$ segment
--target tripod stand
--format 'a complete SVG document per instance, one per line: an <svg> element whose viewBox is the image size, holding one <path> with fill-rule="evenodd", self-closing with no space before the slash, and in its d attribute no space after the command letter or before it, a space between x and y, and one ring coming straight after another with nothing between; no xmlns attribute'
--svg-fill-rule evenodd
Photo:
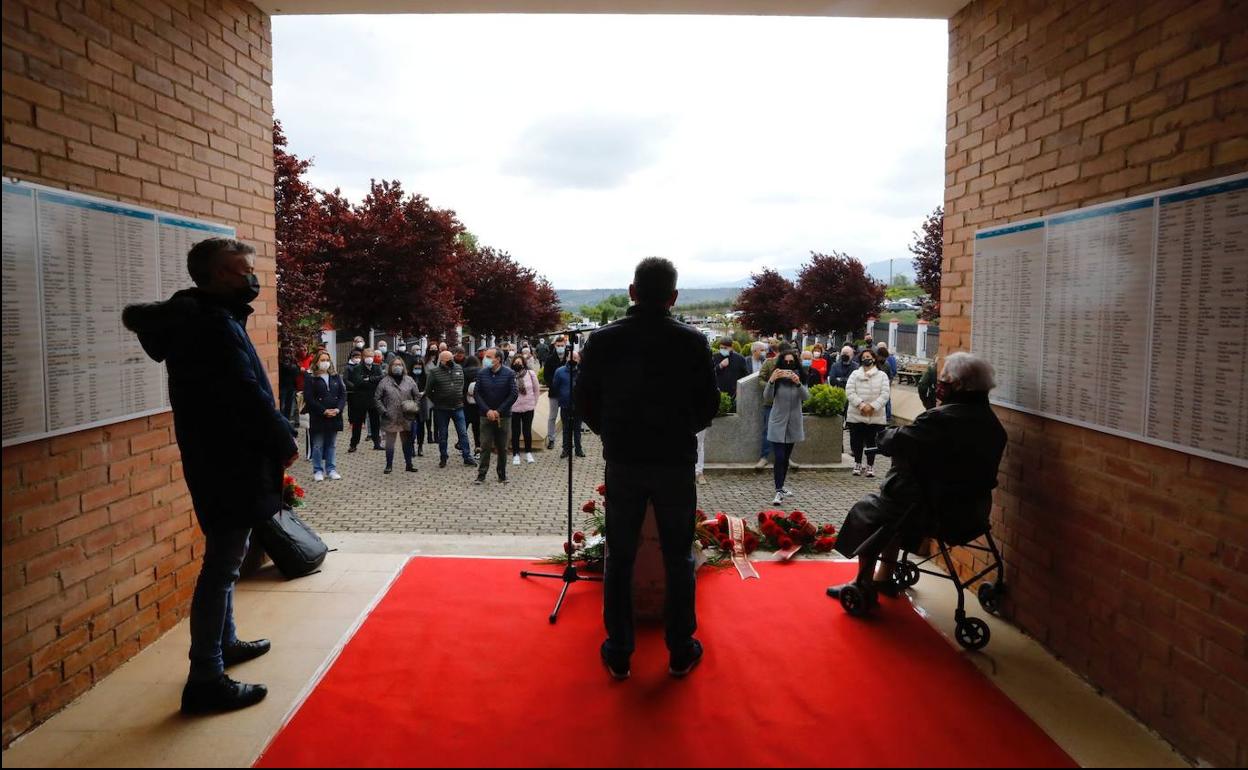
<svg viewBox="0 0 1248 770"><path fill-rule="evenodd" d="M567 526L567 537L565 549L567 556L567 563L561 574L520 571L521 578L534 577L556 579L562 580L564 584L554 608L548 618L551 625L556 622L570 585L580 581L602 582L602 576L581 576L572 558L573 548L573 465L574 453L570 441L568 447ZM575 426L575 402L568 409L567 420L564 426L565 435L570 435ZM575 368L568 364L569 379L569 392L574 392ZM568 353L568 363L571 364L571 353Z"/></svg>

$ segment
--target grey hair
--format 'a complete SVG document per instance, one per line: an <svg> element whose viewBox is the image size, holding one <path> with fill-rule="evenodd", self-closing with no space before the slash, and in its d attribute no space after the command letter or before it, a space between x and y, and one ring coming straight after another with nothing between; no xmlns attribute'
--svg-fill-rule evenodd
<svg viewBox="0 0 1248 770"><path fill-rule="evenodd" d="M751 352L763 350L766 350L768 346L765 342L757 341L751 344Z"/></svg>
<svg viewBox="0 0 1248 770"><path fill-rule="evenodd" d="M848 354L852 357L854 355L855 351L852 346L847 344L842 347L840 353L843 354Z"/></svg>
<svg viewBox="0 0 1248 770"><path fill-rule="evenodd" d="M996 386L994 369L986 359L967 352L956 352L947 357L939 379L957 385L960 390L975 392L989 392Z"/></svg>

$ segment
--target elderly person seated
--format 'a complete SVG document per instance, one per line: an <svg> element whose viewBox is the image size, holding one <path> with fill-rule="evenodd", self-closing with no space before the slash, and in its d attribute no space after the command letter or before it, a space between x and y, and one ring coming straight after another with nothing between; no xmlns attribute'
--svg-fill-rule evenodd
<svg viewBox="0 0 1248 770"><path fill-rule="evenodd" d="M835 546L842 555L860 558L856 585L871 604L880 590L891 596L897 593L888 576L902 546L914 552L924 538L934 536L959 545L968 542L986 531L1000 463L1008 436L990 407L987 394L995 386L993 370L988 361L968 353L950 354L937 381L936 394L939 406L921 413L910 426L886 429L878 441L878 451L892 458L892 465L878 493L870 493L852 507ZM838 599L847 584L828 588L828 595Z"/></svg>

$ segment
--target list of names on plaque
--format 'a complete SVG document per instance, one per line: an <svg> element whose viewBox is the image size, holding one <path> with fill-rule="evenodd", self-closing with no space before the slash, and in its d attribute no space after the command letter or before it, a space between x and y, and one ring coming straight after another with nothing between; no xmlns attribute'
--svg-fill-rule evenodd
<svg viewBox="0 0 1248 770"><path fill-rule="evenodd" d="M1240 180L1161 196L1157 241L1157 263L1154 291L1155 302L1151 336L1154 363L1152 389L1147 420L1148 437L1240 458L1248 457L1248 385L1245 381L1245 358L1248 354L1248 180Z"/></svg>
<svg viewBox="0 0 1248 770"><path fill-rule="evenodd" d="M972 348L993 362L998 386L993 395L1002 402L1035 409L1040 406L1040 350L1038 345L1020 344L1020 340L1036 337L1041 324L1043 304L1045 234L1042 223L1036 222L977 235L972 292Z"/></svg>
<svg viewBox="0 0 1248 770"><path fill-rule="evenodd" d="M46 432L47 415L44 394L44 356L38 286L37 246L35 223L35 199L33 190L5 183L3 187L3 350L0 374L3 378L3 437L6 441L21 435Z"/></svg>

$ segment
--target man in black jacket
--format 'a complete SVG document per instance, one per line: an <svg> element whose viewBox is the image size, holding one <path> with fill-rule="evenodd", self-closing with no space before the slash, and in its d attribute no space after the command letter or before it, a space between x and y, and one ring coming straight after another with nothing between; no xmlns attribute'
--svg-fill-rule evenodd
<svg viewBox="0 0 1248 770"><path fill-rule="evenodd" d="M345 379L348 393L348 410L349 420L352 426L352 433L348 453L356 452L360 441L365 418L368 422L369 438L372 442L374 450L381 450L380 435L380 414L375 405L375 395L377 386L385 376L385 364L376 364L373 349L366 347L363 351L362 364L349 368Z"/></svg>
<svg viewBox="0 0 1248 770"><path fill-rule="evenodd" d="M608 637L601 647L602 660L614 678L627 678L634 645L631 593L634 561L648 501L654 504L666 574L666 641L669 652L669 674L685 676L702 657L702 645L692 636L696 629L694 560L691 553L697 500L694 468L697 457L696 433L708 427L718 410L719 397L704 335L672 318L669 311L676 301L676 269L669 260L648 257L637 266L629 294L636 303L623 318L595 332L584 347L574 390L575 409L590 428L602 438L606 463L607 543L604 595L604 618Z"/></svg>
<svg viewBox="0 0 1248 770"><path fill-rule="evenodd" d="M719 392L728 393L735 401L738 380L750 374L752 370L748 361L732 348L732 338L725 336L718 339L718 354L714 356L716 381Z"/></svg>
<svg viewBox="0 0 1248 770"><path fill-rule="evenodd" d="M556 371L567 363L569 354L567 337L561 335L556 338L552 347L542 363L543 384L548 388L548 403L549 411L547 425L547 450L553 449L555 445L555 433L556 425L560 411L560 404L552 388Z"/></svg>
<svg viewBox="0 0 1248 770"><path fill-rule="evenodd" d="M195 245L188 254L187 268L197 287L176 292L167 302L128 306L121 316L126 327L136 333L149 357L166 363L175 434L182 456L184 476L200 526L206 538L202 568L193 594L190 616L190 674L182 695L182 712L197 713L232 710L256 704L268 693L263 685L242 684L225 676L225 667L263 655L271 646L267 640L244 642L237 638L232 611L233 590L246 554L251 528L273 516L282 507L284 470L298 457L291 424L276 408L270 381L244 327L260 285L254 273L255 249L234 239L212 238Z"/></svg>

